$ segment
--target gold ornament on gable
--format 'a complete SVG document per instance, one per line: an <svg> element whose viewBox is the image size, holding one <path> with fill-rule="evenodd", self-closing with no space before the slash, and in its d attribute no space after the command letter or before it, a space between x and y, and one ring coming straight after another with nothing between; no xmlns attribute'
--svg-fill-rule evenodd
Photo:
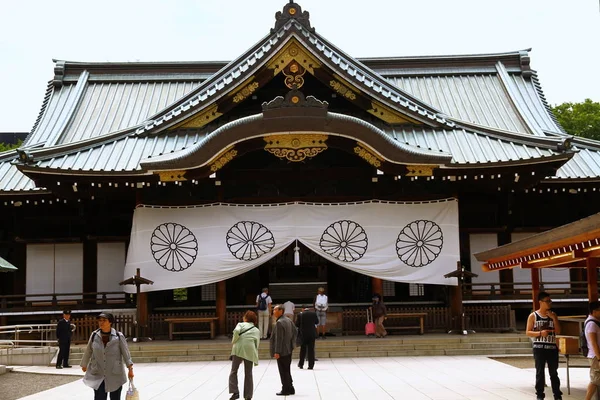
<svg viewBox="0 0 600 400"><path fill-rule="evenodd" d="M292 62L296 62L298 66L300 66L310 73L314 75L314 69L321 67L321 63L296 40L292 39L289 43L272 58L267 65L267 68L273 70L273 76L277 75L290 65Z"/></svg>
<svg viewBox="0 0 600 400"><path fill-rule="evenodd" d="M228 150L230 151L225 150L225 152L221 155L217 157L216 161L213 162L210 166L211 173L212 172L216 172L236 157L238 153L238 151L234 149Z"/></svg>
<svg viewBox="0 0 600 400"><path fill-rule="evenodd" d="M335 91L342 96L350 100L355 100L357 97L355 93L349 88L343 84L335 80L331 80L330 85L333 89Z"/></svg>
<svg viewBox="0 0 600 400"><path fill-rule="evenodd" d="M214 104L207 109L201 112L197 115L183 122L179 125L175 128L199 128L204 126L219 117L223 114L218 111L218 105Z"/></svg>
<svg viewBox="0 0 600 400"><path fill-rule="evenodd" d="M243 88L235 94L232 100L235 103L239 103L253 94L259 86L259 82L252 82Z"/></svg>
<svg viewBox="0 0 600 400"><path fill-rule="evenodd" d="M159 180L162 182L167 182L186 181L187 179L185 175L187 171L183 170L179 170L175 171L160 171L156 172L159 176Z"/></svg>
<svg viewBox="0 0 600 400"><path fill-rule="evenodd" d="M379 157L372 153L371 152L360 145L359 145L354 148L355 155L356 154L362 158L366 161L373 166L377 168L381 167L382 163Z"/></svg>
<svg viewBox="0 0 600 400"><path fill-rule="evenodd" d="M406 176L432 176L434 171L434 169L438 166L432 165L407 165L406 167L408 172L407 172Z"/></svg>
<svg viewBox="0 0 600 400"><path fill-rule="evenodd" d="M289 134L285 135L273 135L267 136L263 139L266 141L265 150L279 158L294 162L299 162L317 155L328 148L326 141L329 136L322 134Z"/></svg>
<svg viewBox="0 0 600 400"><path fill-rule="evenodd" d="M292 61L289 65L282 70L285 77L285 85L290 89L299 89L303 86L304 82L303 76L307 70L295 61Z"/></svg>

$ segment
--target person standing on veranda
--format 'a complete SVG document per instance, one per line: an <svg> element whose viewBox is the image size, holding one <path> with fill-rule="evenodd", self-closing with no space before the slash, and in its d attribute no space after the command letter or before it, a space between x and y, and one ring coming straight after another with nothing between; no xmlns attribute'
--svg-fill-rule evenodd
<svg viewBox="0 0 600 400"><path fill-rule="evenodd" d="M294 316L295 310L295 305L293 302L288 300L284 304L283 302L284 311L284 315L290 319L293 323L295 320L295 314Z"/></svg>
<svg viewBox="0 0 600 400"><path fill-rule="evenodd" d="M267 339L269 328L271 324L272 306L272 299L268 292L268 288L264 287L261 294L259 294L256 299L256 304L257 312L259 323L259 328L261 335L261 339Z"/></svg>
<svg viewBox="0 0 600 400"><path fill-rule="evenodd" d="M328 301L328 297L325 293L325 289L323 287L319 287L318 292L315 298L314 305L319 322L318 321L317 332L318 336L322 339L326 339L326 329L327 317Z"/></svg>
<svg viewBox="0 0 600 400"><path fill-rule="evenodd" d="M371 305L372 314L376 327L376 338L382 338L388 335L383 323L387 315L387 310L385 305L382 300L381 295L375 292L372 297L372 307Z"/></svg>

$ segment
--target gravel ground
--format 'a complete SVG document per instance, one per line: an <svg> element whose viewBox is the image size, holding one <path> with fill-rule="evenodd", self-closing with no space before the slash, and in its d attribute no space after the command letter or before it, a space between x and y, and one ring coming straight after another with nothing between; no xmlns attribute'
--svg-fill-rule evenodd
<svg viewBox="0 0 600 400"><path fill-rule="evenodd" d="M41 374L11 372L0 375L0 398L3 400L14 400L72 382L80 379L83 377L76 376Z"/></svg>

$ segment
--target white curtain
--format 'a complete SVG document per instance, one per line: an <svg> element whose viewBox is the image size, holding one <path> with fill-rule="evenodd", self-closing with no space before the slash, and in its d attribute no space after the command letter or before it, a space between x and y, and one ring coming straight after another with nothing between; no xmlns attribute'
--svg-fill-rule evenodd
<svg viewBox="0 0 600 400"><path fill-rule="evenodd" d="M141 206L135 209L130 243L124 277L132 277L139 267L142 276L154 281L154 285L142 285L142 291L150 291L204 285L227 279L246 272L269 260L297 240L325 259L359 273L395 282L446 284L456 285L456 280L444 278L444 274L455 270L456 261L459 260L458 204L455 199L438 201L411 203L371 202L331 204L298 203L266 205L242 205L220 204L184 207L163 207ZM135 287L125 287L127 291L133 292Z"/></svg>

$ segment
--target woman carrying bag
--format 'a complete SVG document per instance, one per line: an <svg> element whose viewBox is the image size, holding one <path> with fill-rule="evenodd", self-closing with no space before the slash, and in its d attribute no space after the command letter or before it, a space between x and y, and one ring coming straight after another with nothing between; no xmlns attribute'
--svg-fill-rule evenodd
<svg viewBox="0 0 600 400"><path fill-rule="evenodd" d="M128 381L125 372L125 365L129 369L128 376L131 381L134 377L132 360L125 337L113 328L114 316L109 313L100 313L97 318L100 329L93 332L89 340L80 365L85 374L83 381L85 385L94 389L94 400L106 400L110 392L110 400L119 400L121 396L122 386Z"/></svg>
<svg viewBox="0 0 600 400"><path fill-rule="evenodd" d="M253 382L252 369L254 365L258 365L258 348L261 336L258 328L256 327L258 318L256 313L252 311L247 311L242 318L244 322L238 323L233 331L231 359L232 361L232 366L229 378L229 391L232 395L229 400L239 399L238 378L238 368L243 361L245 370L244 389L244 399L251 399L253 395Z"/></svg>

